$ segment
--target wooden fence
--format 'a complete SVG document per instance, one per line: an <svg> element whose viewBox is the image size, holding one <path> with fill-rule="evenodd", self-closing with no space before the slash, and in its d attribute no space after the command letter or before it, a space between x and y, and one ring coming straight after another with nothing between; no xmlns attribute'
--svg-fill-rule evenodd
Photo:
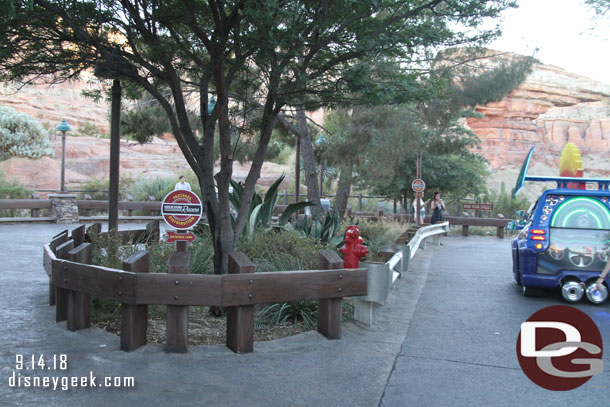
<svg viewBox="0 0 610 407"><path fill-rule="evenodd" d="M5 218L0 220L13 222L26 221L54 221L55 217L38 218L40 209L51 209L51 200L31 199L0 199L0 209L31 209L31 218ZM160 219L161 201L119 201L118 208L125 212L126 216L120 217L121 220L145 220ZM506 225L513 219L495 218L453 217L449 216L445 218L453 225L462 225L462 236L469 236L469 226L479 226L496 227L496 234L500 239L504 237ZM382 211L374 212L354 212L348 209L346 217L376 221L380 219L405 223L414 223L412 215L391 213L387 214ZM108 208L108 201L102 200L89 200L77 200L78 209L81 214L80 221L102 221L105 217L90 216L92 210L104 210ZM273 215L280 215L287 206L278 204ZM148 211L148 216L134 216L133 211ZM430 222L430 216L426 216L425 222Z"/></svg>
<svg viewBox="0 0 610 407"><path fill-rule="evenodd" d="M254 264L241 252L232 252L229 259L229 275L195 275L188 272L190 259L185 244L180 243L169 259L168 273L149 273L149 253L140 251L123 262L122 270L91 265L91 251L90 234L101 230L101 224L95 224L86 230L84 225L76 228L70 233L66 230L55 236L43 249L43 263L50 280L49 303L56 306L56 322L67 320L67 328L73 331L90 327L90 295L121 301L121 350L131 351L145 344L148 319L148 305L167 305L167 351L186 352L188 340L188 305L201 305L227 307L226 345L236 353L253 352L254 304L313 299L319 299L317 330L330 339L341 339L342 297L367 295L367 269L343 269L343 261L334 251L322 250L319 255L319 270L254 273ZM136 232L136 239L153 231L154 225ZM127 236L134 237L134 231L121 232L127 241Z"/></svg>

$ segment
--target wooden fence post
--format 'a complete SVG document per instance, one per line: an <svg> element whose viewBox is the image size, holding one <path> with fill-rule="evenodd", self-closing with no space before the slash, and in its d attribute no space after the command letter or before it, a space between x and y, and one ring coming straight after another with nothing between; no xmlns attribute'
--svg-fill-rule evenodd
<svg viewBox="0 0 610 407"><path fill-rule="evenodd" d="M336 298L319 299L318 306L318 313L317 330L329 339L341 339L342 305L341 287ZM326 270L341 269L344 267L342 259L333 250L323 250L319 252L319 270ZM339 275L340 280L343 276Z"/></svg>
<svg viewBox="0 0 610 407"><path fill-rule="evenodd" d="M89 294L82 292L68 290L67 303L67 327L69 331L74 331L90 327L90 307L91 299ZM69 252L69 260L75 262L83 264L91 264L92 260L92 248L91 243L81 243L79 246ZM84 239L84 225L77 229L82 229L82 236ZM71 236L75 237L74 230Z"/></svg>
<svg viewBox="0 0 610 407"><path fill-rule="evenodd" d="M31 211L31 217L39 217L40 208L32 208ZM40 198L39 194L35 192L32 192L31 197L31 199L37 199L39 200Z"/></svg>
<svg viewBox="0 0 610 407"><path fill-rule="evenodd" d="M83 216L91 216L91 210L87 208L88 209L82 209L82 211L81 211ZM92 200L92 196L89 194L84 194L84 200Z"/></svg>
<svg viewBox="0 0 610 407"><path fill-rule="evenodd" d="M77 247L81 245L83 243L85 243L85 234L86 232L85 225L82 225L72 230L71 235L72 240L74 240L74 246ZM88 264L90 263L85 263Z"/></svg>
<svg viewBox="0 0 610 407"><path fill-rule="evenodd" d="M227 319L226 346L236 353L250 353L253 351L254 313L254 305L246 305L242 306L237 306L227 307ZM229 254L229 274L242 274L254 272L255 266L243 252L233 252ZM253 283L252 279L249 283Z"/></svg>
<svg viewBox="0 0 610 407"><path fill-rule="evenodd" d="M166 350L169 352L176 352L183 353L188 351L188 306L179 306L167 305L167 318L166 323L167 329ZM190 255L187 250L187 241L176 241L176 251L171 253L168 262L168 273L173 274L189 274ZM175 300L179 299L176 295Z"/></svg>
<svg viewBox="0 0 610 407"><path fill-rule="evenodd" d="M126 200L129 202L133 202L134 200L133 196L129 194L126 196ZM133 211L132 209L128 209L127 212L127 216L131 216L133 215Z"/></svg>
<svg viewBox="0 0 610 407"><path fill-rule="evenodd" d="M60 322L67 319L67 299L69 290L59 287L55 287L55 294L56 316L56 322ZM74 249L74 240L69 240L57 247L56 252L56 257L59 259L69 260L70 257L69 252Z"/></svg>
<svg viewBox="0 0 610 407"><path fill-rule="evenodd" d="M55 255L57 255L57 247L64 243L68 240L68 230L65 230L54 236L49 245L50 248ZM55 285L49 280L49 305L52 306L56 304L55 296L56 292Z"/></svg>
<svg viewBox="0 0 610 407"><path fill-rule="evenodd" d="M149 216L156 216L157 214L155 210L149 210ZM155 196L149 195L149 197L148 197L150 202L155 202L156 200Z"/></svg>
<svg viewBox="0 0 610 407"><path fill-rule="evenodd" d="M120 346L122 351L132 351L148 343L146 338L148 319L148 305L138 305L121 303L121 327ZM123 270L138 273L149 273L149 255L147 251L141 251L134 254L124 261L122 265Z"/></svg>

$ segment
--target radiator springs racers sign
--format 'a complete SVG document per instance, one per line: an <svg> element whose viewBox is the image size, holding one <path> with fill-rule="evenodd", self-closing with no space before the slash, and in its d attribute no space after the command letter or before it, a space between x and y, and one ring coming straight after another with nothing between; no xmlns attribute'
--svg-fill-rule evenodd
<svg viewBox="0 0 610 407"><path fill-rule="evenodd" d="M169 226L178 230L184 230L192 228L198 223L201 218L203 210L201 201L197 195L190 191L182 190L175 190L166 195L162 203L161 208L162 215L165 221Z"/></svg>

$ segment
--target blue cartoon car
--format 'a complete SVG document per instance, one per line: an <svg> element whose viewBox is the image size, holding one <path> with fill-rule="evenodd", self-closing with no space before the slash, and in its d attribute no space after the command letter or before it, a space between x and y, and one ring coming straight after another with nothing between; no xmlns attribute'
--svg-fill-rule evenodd
<svg viewBox="0 0 610 407"><path fill-rule="evenodd" d="M522 167L514 193L518 193L525 181L544 182L556 182L556 188L544 191L528 214L529 216L518 236L512 242L513 272L516 282L522 286L523 294L529 296L538 288L560 288L563 297L566 301L574 303L580 301L585 295L591 303L600 304L608 298L608 277L604 282L601 290L596 289L595 281L610 258L610 179L592 179L572 177L548 177L528 176L527 171L534 148L532 147ZM586 186L590 189L579 189Z"/></svg>

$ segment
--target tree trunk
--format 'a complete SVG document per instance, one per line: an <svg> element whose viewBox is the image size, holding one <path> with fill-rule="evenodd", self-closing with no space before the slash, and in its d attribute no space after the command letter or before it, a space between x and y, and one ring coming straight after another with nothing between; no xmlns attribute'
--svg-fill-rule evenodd
<svg viewBox="0 0 610 407"><path fill-rule="evenodd" d="M320 219L323 216L324 212L320 202L320 195L318 183L318 176L314 153L308 127L304 107L302 105L298 107L297 116L297 126L301 135L301 151L305 172L305 176L307 183L307 193L308 201L314 203L313 212L317 214Z"/></svg>
<svg viewBox="0 0 610 407"><path fill-rule="evenodd" d="M340 219L343 219L346 211L348 200L351 190L352 178L353 164L353 160L349 160L340 167L340 175L338 183L338 187L334 206L338 213Z"/></svg>

